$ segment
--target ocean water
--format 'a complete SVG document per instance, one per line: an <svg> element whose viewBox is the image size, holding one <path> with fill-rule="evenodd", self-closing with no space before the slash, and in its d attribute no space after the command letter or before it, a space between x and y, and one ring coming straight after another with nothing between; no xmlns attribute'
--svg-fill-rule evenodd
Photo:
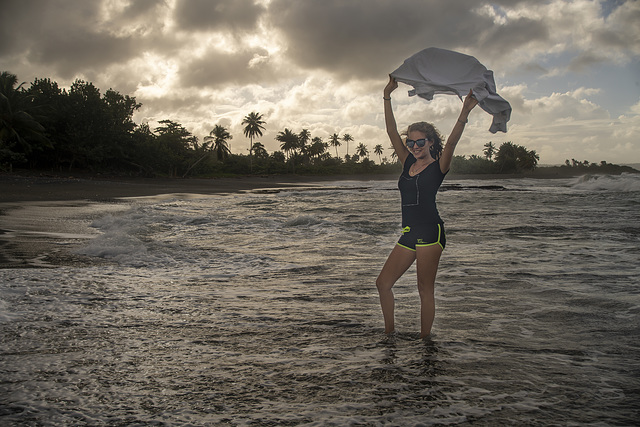
<svg viewBox="0 0 640 427"><path fill-rule="evenodd" d="M374 280L400 233L399 195L394 181L333 182L218 196L173 195L102 202L38 203L3 209L0 238L7 262L0 272L0 425L267 425L352 426L463 425L637 425L640 420L640 176L626 175L560 180L445 181L437 200L449 236L436 284L437 311L432 340L419 340L419 306L414 267L395 285L397 336L386 339Z"/></svg>

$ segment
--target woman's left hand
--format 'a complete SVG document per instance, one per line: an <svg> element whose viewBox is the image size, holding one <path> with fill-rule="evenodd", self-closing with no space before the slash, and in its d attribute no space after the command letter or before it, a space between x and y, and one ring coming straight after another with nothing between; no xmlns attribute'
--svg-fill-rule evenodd
<svg viewBox="0 0 640 427"><path fill-rule="evenodd" d="M471 110L478 104L478 100L474 97L471 89L470 88L469 92L465 98L463 104L463 112L466 112L466 114L470 113Z"/></svg>

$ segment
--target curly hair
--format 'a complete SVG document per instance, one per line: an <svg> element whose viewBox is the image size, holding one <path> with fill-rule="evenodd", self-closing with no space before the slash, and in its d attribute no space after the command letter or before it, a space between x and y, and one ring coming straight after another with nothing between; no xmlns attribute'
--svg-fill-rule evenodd
<svg viewBox="0 0 640 427"><path fill-rule="evenodd" d="M404 135L408 135L411 131L418 131L425 134L427 140L434 142L430 149L430 153L433 158L437 160L440 158L443 149L442 140L442 136L436 128L432 124L425 122L417 122L410 125Z"/></svg>

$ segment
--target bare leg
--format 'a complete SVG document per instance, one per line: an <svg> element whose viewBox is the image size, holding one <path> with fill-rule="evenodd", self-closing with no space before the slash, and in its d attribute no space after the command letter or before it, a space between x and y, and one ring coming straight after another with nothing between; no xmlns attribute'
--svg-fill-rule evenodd
<svg viewBox="0 0 640 427"><path fill-rule="evenodd" d="M417 263L417 279L421 305L421 339L430 335L435 315L434 285L442 249L439 245L433 245L424 247L417 247L416 255Z"/></svg>
<svg viewBox="0 0 640 427"><path fill-rule="evenodd" d="M389 334L394 331L394 297L392 289L395 283L406 271L413 263L415 259L415 252L397 245L396 245L389 256L382 269L376 281L376 285L378 290L385 324L385 333Z"/></svg>

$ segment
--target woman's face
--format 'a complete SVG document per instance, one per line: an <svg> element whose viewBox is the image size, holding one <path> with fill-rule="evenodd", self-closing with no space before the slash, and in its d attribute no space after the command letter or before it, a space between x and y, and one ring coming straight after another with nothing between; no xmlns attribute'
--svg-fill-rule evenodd
<svg viewBox="0 0 640 427"><path fill-rule="evenodd" d="M434 142L426 140L426 136L423 132L417 131L410 131L407 136L407 141L419 141L425 139L426 144L422 147L419 147L417 143L412 146L414 147L408 147L409 151L417 158L423 158L427 156L430 156L429 149Z"/></svg>

